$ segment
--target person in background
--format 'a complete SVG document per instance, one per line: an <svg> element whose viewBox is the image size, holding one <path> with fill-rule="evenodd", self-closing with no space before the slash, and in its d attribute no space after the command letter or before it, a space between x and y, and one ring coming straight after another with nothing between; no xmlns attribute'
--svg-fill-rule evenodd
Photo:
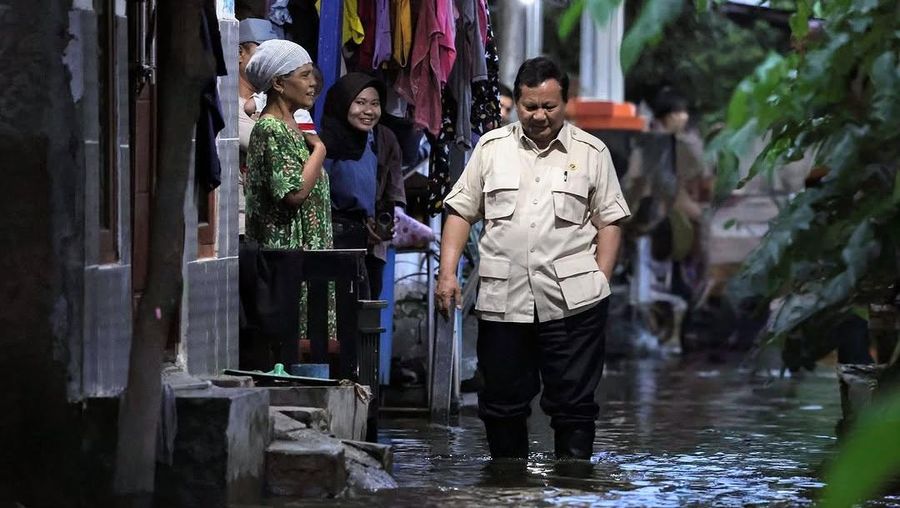
<svg viewBox="0 0 900 508"><path fill-rule="evenodd" d="M386 92L385 84L378 79L361 73L349 73L338 80L327 92L321 128L322 138L329 151L324 167L330 178L335 248L367 249L366 263L368 282L361 291L361 297L377 299L380 295L386 255L386 246L393 236L393 211L395 206L405 206L405 196L400 167L401 161L400 147L393 133L379 124Z"/></svg>
<svg viewBox="0 0 900 508"><path fill-rule="evenodd" d="M322 170L326 155L325 145L315 134L302 134L294 119L294 113L301 108L312 108L316 94L312 59L302 47L290 41L272 40L260 44L247 66L246 72L249 80L256 90L267 94L267 103L251 134L247 156L248 170L245 187L247 208L246 221L246 235L264 248L313 249L332 249L331 209L328 176ZM327 329L329 340L337 340L334 286L329 293ZM300 303L300 340L309 339L307 332L307 292L304 286Z"/></svg>
<svg viewBox="0 0 900 508"><path fill-rule="evenodd" d="M499 98L500 104L500 110L501 126L509 124L517 120L514 109L514 105L513 94L509 87L501 83L499 88L500 92Z"/></svg>
<svg viewBox="0 0 900 508"><path fill-rule="evenodd" d="M610 281L621 241L619 221L629 216L608 148L599 139L566 122L569 78L552 60L540 57L524 61L513 84L518 121L483 135L458 181L443 201L448 215L443 227L438 282L435 295L439 309L447 316L451 307L461 305L461 291L456 273L458 262L469 237L471 225L484 219L485 229L479 240L479 291L475 308L479 312L477 357L484 384L477 401L492 458L527 459L529 444L527 423L533 397L542 392L541 405L554 430L554 448L557 459L591 459L598 407L594 397L603 373L605 328L609 305Z"/></svg>
<svg viewBox="0 0 900 508"><path fill-rule="evenodd" d="M245 217L244 174L246 170L246 155L252 130L257 118L257 105L253 98L257 91L249 81L246 74L246 67L256 49L260 43L277 38L270 22L264 19L249 18L240 21L239 28L238 65L239 75L238 122L240 154L239 152L240 169L238 190L239 204L239 234L243 235L245 231Z"/></svg>
<svg viewBox="0 0 900 508"><path fill-rule="evenodd" d="M702 201L706 201L710 178L709 171L703 157L703 142L695 130L689 128L688 100L672 87L666 86L657 93L651 104L654 118L650 126L650 131L672 134L676 140L676 166L679 182L679 192L674 206L692 220L698 221L702 214Z"/></svg>

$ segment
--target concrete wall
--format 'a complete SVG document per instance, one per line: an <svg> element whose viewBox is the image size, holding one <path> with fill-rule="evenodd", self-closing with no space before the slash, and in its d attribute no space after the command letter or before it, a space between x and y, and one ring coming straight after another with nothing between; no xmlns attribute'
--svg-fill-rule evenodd
<svg viewBox="0 0 900 508"><path fill-rule="evenodd" d="M72 345L75 353L71 358L69 393L71 399L116 394L122 391L126 384L132 332L131 245L131 170L129 141L128 28L123 5L118 5L115 19L116 55L116 140L116 183L117 204L115 241L118 261L101 265L99 208L100 204L100 177L103 165L100 119L101 111L97 14L89 4L80 9L77 4L70 13L72 38L66 50L66 60L72 74L70 83L83 130L84 190L83 228L84 232L84 317L82 342Z"/></svg>
<svg viewBox="0 0 900 508"><path fill-rule="evenodd" d="M218 89L226 125L218 135L217 146L222 168L221 185L217 190L217 212L216 255L212 258L198 258L196 190L193 177L188 185L185 209L186 227L183 277L185 281L182 310L182 337L177 360L192 374L216 374L227 368L236 368L238 364L238 247L237 184L239 175L237 116L237 57L238 23L233 17L233 11L223 10L220 5L220 19L219 24L229 74L219 78Z"/></svg>
<svg viewBox="0 0 900 508"><path fill-rule="evenodd" d="M84 153L83 135L63 56L68 43L70 1L37 4L16 0L0 5L0 87L0 165L2 169L4 198L0 202L0 233L4 246L0 251L0 381L4 385L0 393L0 457L0 506L15 498L28 506L69 506L77 481L65 472L77 469L78 433L72 428L77 421L68 404L69 364L75 361L73 345L80 344L82 336L82 298L84 279Z"/></svg>
<svg viewBox="0 0 900 508"><path fill-rule="evenodd" d="M114 190L118 196L116 248L118 260L103 265L99 245L99 183L103 163L100 121L98 19L91 0L68 0L40 3L12 0L0 4L0 68L14 71L0 73L0 166L3 176L4 199L0 199L0 237L5 241L0 253L0 365L0 457L0 507L17 500L26 506L74 506L79 502L82 407L77 402L88 397L117 394L124 388L128 367L132 322L131 253L131 202L126 1L114 1L117 52L115 121L118 135L112 140L118 171ZM216 259L196 260L196 236L193 240L193 258L186 258L185 308L187 318L183 342L188 370L198 373L214 372L237 363L237 227L236 198L237 144L236 113L231 102L237 91L236 60L229 63L234 73L219 82L230 125L220 136L219 147L224 166L219 203L219 226ZM237 24L227 7L221 24L228 58L232 59L237 37Z"/></svg>

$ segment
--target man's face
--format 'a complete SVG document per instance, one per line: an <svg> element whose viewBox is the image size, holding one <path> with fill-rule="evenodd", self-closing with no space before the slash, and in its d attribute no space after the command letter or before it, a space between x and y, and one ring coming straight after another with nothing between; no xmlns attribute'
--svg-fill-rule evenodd
<svg viewBox="0 0 900 508"><path fill-rule="evenodd" d="M510 113L514 105L512 97L505 95L500 95L500 115L501 125L506 125L510 123Z"/></svg>
<svg viewBox="0 0 900 508"><path fill-rule="evenodd" d="M521 86L519 99L516 105L516 110L526 136L540 146L545 147L556 137L565 120L566 114L566 103L562 97L562 89L559 82L553 78L544 81L535 87Z"/></svg>
<svg viewBox="0 0 900 508"><path fill-rule="evenodd" d="M242 76L246 76L245 72L246 66L255 52L255 51L258 46L258 44L254 42L247 42L239 45L239 74Z"/></svg>

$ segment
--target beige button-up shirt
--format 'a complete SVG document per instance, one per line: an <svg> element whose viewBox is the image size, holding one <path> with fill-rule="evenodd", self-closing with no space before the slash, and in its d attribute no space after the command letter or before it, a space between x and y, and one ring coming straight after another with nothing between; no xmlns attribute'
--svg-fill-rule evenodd
<svg viewBox="0 0 900 508"><path fill-rule="evenodd" d="M476 308L483 320L532 323L560 319L587 310L610 294L609 282L598 266L595 256L598 230L630 214L623 198L608 149L599 139L568 123L564 124L556 139L542 151L524 133L517 122L489 132L481 138L459 180L443 202L471 224L484 218L484 233L479 242L481 283Z"/></svg>

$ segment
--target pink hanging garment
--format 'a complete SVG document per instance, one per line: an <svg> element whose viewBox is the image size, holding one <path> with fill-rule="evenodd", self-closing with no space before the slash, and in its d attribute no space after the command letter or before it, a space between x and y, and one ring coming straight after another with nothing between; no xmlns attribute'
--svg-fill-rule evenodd
<svg viewBox="0 0 900 508"><path fill-rule="evenodd" d="M423 0L415 29L409 72L401 75L396 85L397 90L415 109L414 120L417 125L426 129L435 136L439 132L441 124L441 89L446 83L456 58L455 41L455 20L453 16L453 6L451 0Z"/></svg>

